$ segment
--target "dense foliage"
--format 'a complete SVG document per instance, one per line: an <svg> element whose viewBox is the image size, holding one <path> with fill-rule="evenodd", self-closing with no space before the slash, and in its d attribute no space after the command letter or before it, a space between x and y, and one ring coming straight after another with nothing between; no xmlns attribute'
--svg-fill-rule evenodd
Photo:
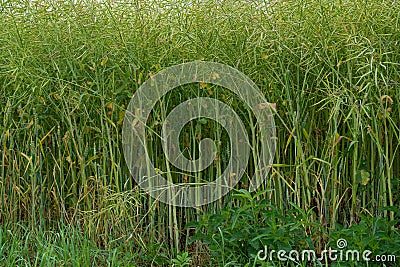
<svg viewBox="0 0 400 267"><path fill-rule="evenodd" d="M400 1L289 0L260 2L240 1L178 1L93 2L67 1L2 1L0 5L0 219L0 260L7 265L146 265L187 264L189 258L197 265L211 264L213 255L219 255L214 264L251 262L256 249L266 242L277 247L306 246L323 249L340 236L360 247L370 244L377 252L399 253L400 162L399 152L400 134ZM276 103L277 153L269 177L256 196L240 191L246 200L230 196L218 202L196 209L184 209L168 206L148 197L131 179L122 155L121 132L125 109L135 91L145 80L166 67L196 60L216 61L237 68L256 83L270 103ZM158 169L166 172L166 160L157 133L167 110L186 99L204 95L220 99L238 112L250 133L254 133L253 119L234 96L217 87L192 84L164 97L148 122L151 155ZM195 147L199 139L209 137L227 144L226 134L210 121L195 121L184 128L182 147ZM221 173L229 157L228 151L222 150L214 166L196 175L211 179ZM360 228L378 221L383 229L375 241L366 241ZM237 189L246 188L254 167L251 162ZM174 171L173 179L186 179ZM261 141L253 135L255 147Z"/></svg>

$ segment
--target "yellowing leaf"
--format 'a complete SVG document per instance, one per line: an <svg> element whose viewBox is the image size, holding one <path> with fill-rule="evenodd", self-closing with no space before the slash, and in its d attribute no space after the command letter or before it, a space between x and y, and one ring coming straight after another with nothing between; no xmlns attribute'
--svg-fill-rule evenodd
<svg viewBox="0 0 400 267"><path fill-rule="evenodd" d="M26 127L26 129L28 129L34 124L34 120L32 119Z"/></svg>
<svg viewBox="0 0 400 267"><path fill-rule="evenodd" d="M164 174L164 172L158 168L154 168L155 171L159 174Z"/></svg>
<svg viewBox="0 0 400 267"><path fill-rule="evenodd" d="M361 178L361 184L365 186L366 185L369 183L370 179L370 174L369 172L365 170L361 170L360 172Z"/></svg>
<svg viewBox="0 0 400 267"><path fill-rule="evenodd" d="M122 124L124 120L125 112L124 111L120 111L119 114L119 118L117 123L118 125L122 125Z"/></svg>
<svg viewBox="0 0 400 267"><path fill-rule="evenodd" d="M102 60L100 64L102 64L100 65L104 67L106 64L108 60L108 56L106 54L105 56Z"/></svg>
<svg viewBox="0 0 400 267"><path fill-rule="evenodd" d="M214 72L213 74L212 72L212 79L215 80L220 78L220 75L219 74Z"/></svg>
<svg viewBox="0 0 400 267"><path fill-rule="evenodd" d="M54 97L52 98L55 98L57 100L61 100L62 99L60 95L56 93L55 93L51 95Z"/></svg>
<svg viewBox="0 0 400 267"><path fill-rule="evenodd" d="M270 106L275 113L276 111L276 103L270 103Z"/></svg>
<svg viewBox="0 0 400 267"><path fill-rule="evenodd" d="M67 156L66 159L67 162L71 164L73 164L72 160L70 156Z"/></svg>
<svg viewBox="0 0 400 267"><path fill-rule="evenodd" d="M382 100L387 100L391 105L395 102L393 100L390 96L386 95L383 95L381 98L382 103L384 101Z"/></svg>
<svg viewBox="0 0 400 267"><path fill-rule="evenodd" d="M261 110L267 108L268 107L268 103L261 103L256 106L257 108L257 110Z"/></svg>

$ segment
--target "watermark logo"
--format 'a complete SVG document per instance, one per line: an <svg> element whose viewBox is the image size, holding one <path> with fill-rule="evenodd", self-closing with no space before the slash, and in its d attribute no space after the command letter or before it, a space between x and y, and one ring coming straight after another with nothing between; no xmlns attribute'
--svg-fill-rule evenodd
<svg viewBox="0 0 400 267"><path fill-rule="evenodd" d="M347 240L343 239L338 239L336 243L337 247L340 249L346 248L348 244L347 245Z"/></svg>
<svg viewBox="0 0 400 267"><path fill-rule="evenodd" d="M369 250L365 250L361 251L356 250L346 249L348 245L347 240L343 239L338 239L336 243L337 249L329 248L324 250L318 255L316 251L312 250L301 250L303 251L293 250L288 251L282 250L270 250L269 252L266 245L262 250L258 251L257 255L257 259L263 261L272 261L276 260L283 261L291 261L296 263L305 262L332 262L336 261L345 262L396 262L396 255L380 255L372 256L373 252Z"/></svg>
<svg viewBox="0 0 400 267"><path fill-rule="evenodd" d="M187 207L194 207L207 204L219 199L228 193L237 183L244 173L248 163L250 153L252 148L244 125L235 111L230 106L215 98L199 97L185 101L174 108L168 115L163 123L161 137L163 149L169 163L178 168L183 172L193 173L202 171L211 165L216 155L216 148L213 140L206 138L199 142L200 158L193 160L185 157L179 147L179 134L188 122L197 118L207 118L218 122L228 133L230 141L230 159L221 176L212 181L200 185L176 184L163 177L158 170L157 163L151 162L147 148L146 132L148 128L146 123L152 110L158 101L166 94L178 86L193 83L206 83L221 86L233 92L251 111L257 120L260 145L257 149L258 153L256 170L250 181L250 191L254 191L262 184L268 173L275 154L276 139L275 126L272 109L257 86L245 75L236 69L226 65L217 63L200 61L181 64L170 67L154 75L139 88L131 100L124 119L122 136L123 142L123 152L131 174L141 188L153 197L164 203L176 206Z"/></svg>

